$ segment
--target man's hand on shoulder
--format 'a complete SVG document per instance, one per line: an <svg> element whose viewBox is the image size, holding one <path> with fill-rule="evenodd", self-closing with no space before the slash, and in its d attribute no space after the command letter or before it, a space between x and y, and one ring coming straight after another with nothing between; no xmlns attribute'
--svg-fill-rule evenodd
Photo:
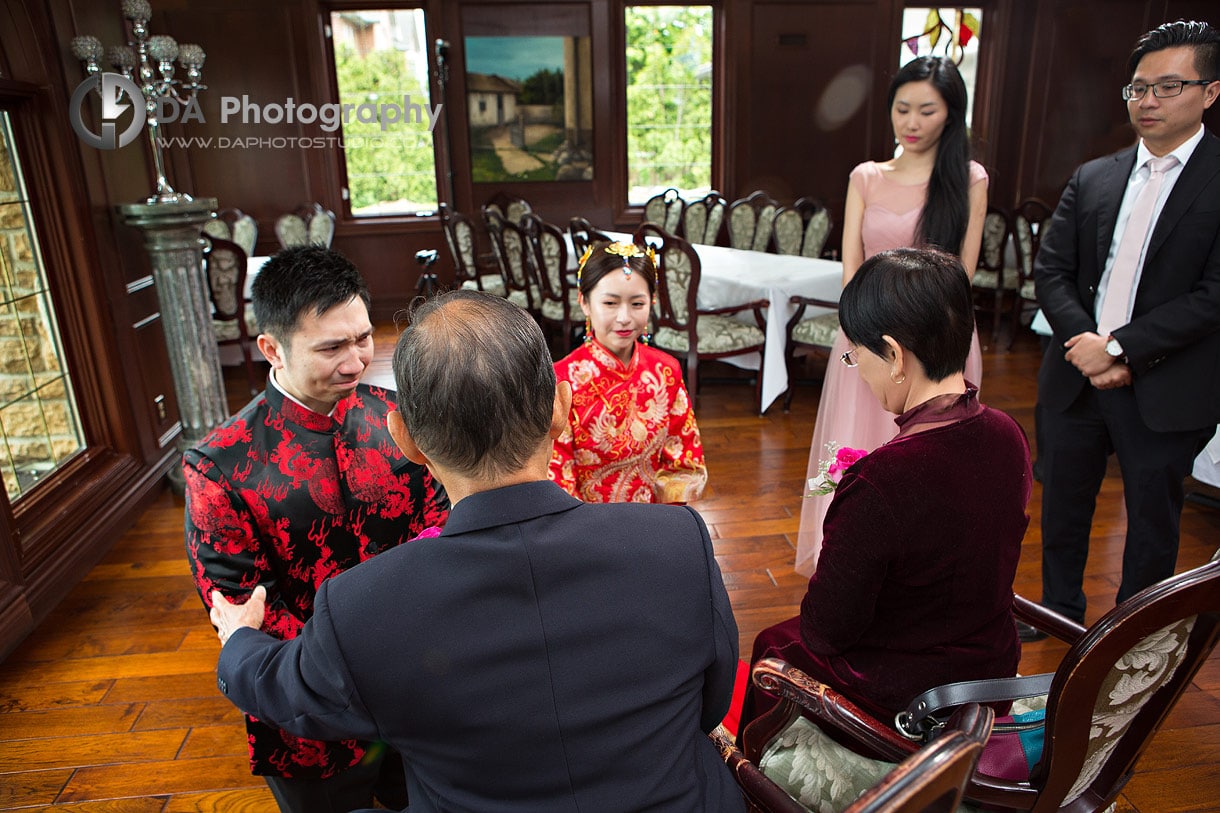
<svg viewBox="0 0 1220 813"><path fill-rule="evenodd" d="M236 604L229 602L217 589L211 592L212 608L209 616L217 631L222 647L237 628L246 627L257 630L262 626L266 607L266 589L261 585L257 585L244 604Z"/></svg>
<svg viewBox="0 0 1220 813"><path fill-rule="evenodd" d="M1079 370L1082 375L1090 378L1100 375L1116 365L1117 359L1106 352L1106 346L1108 339L1093 332L1085 332L1072 337L1064 345L1067 350L1064 358Z"/></svg>

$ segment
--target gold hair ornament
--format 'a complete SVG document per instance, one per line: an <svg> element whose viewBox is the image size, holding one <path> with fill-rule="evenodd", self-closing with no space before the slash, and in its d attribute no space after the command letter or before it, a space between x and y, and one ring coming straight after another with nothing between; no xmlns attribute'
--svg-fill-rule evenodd
<svg viewBox="0 0 1220 813"><path fill-rule="evenodd" d="M604 252L623 258L623 274L628 277L634 272L629 263L630 259L643 256L648 258L651 264L656 268L655 250L650 246L644 247L632 242L612 242L605 247ZM579 288L585 265L594 252L594 247L588 246L578 262L577 284Z"/></svg>

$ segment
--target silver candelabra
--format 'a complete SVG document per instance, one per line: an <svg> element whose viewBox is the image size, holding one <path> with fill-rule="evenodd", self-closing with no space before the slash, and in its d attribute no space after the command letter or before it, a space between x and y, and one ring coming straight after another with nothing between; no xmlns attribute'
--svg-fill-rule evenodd
<svg viewBox="0 0 1220 813"><path fill-rule="evenodd" d="M172 37L165 35L150 36L147 28L152 9L148 0L123 0L121 12L130 25L132 39L126 44L105 49L96 37L86 35L73 38L71 48L73 55L81 60L87 75L93 76L101 72L100 62L103 55L114 70L133 82L143 93L146 129L153 157L156 187L153 195L146 200L148 204L191 201L191 195L174 191L167 179L163 151L159 138L160 116L165 102L172 100L174 109L191 108L198 92L207 88L200 82L205 53L199 45L177 43ZM175 59L187 75L185 80L174 79ZM100 82L98 88L100 94L103 86Z"/></svg>

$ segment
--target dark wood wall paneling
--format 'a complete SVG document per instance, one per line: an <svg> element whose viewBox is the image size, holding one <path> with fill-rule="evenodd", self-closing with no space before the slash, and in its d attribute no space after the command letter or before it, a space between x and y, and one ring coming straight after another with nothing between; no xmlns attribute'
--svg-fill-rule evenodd
<svg viewBox="0 0 1220 813"><path fill-rule="evenodd" d="M147 194L152 185L135 184L134 177L149 178L146 159L130 150L104 153L78 142L67 118L71 92L84 77L68 50L68 41L77 33L94 33L106 40L117 40L117 14L109 22L88 3L74 9L69 0L28 3L6 0L0 6L0 93L15 113L15 134L24 159L31 209L88 446L10 508L8 502L0 513L0 657L14 646L104 554L117 535L128 526L176 456L163 422L154 421L148 395L168 374L147 365L157 357L144 355L134 333L128 294L129 283L148 274L138 236L124 235L113 214L113 204ZM175 408L171 389L167 408Z"/></svg>

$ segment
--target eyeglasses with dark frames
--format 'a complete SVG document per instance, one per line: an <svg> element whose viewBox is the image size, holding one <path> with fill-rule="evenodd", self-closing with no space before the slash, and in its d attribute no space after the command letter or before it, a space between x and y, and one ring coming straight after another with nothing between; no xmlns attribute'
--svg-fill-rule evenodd
<svg viewBox="0 0 1220 813"><path fill-rule="evenodd" d="M858 350L853 348L853 349L847 351L841 355L840 360L846 367L853 368L858 365Z"/></svg>
<svg viewBox="0 0 1220 813"><path fill-rule="evenodd" d="M1166 98L1175 97L1181 94L1185 86L1192 85L1207 85L1218 80L1203 80L1170 80L1154 83L1132 83L1122 87L1122 98L1127 101L1142 99L1150 88L1156 98Z"/></svg>

